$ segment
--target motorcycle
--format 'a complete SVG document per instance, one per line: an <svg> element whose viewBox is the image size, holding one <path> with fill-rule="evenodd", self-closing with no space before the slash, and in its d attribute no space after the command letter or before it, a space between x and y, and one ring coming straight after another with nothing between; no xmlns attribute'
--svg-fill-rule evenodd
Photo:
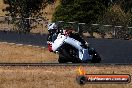
<svg viewBox="0 0 132 88"><path fill-rule="evenodd" d="M87 62L95 63L99 63L101 60L101 58L97 51L93 48L87 45L89 44L85 41L84 40L78 33L69 33L63 30L62 31L64 32L54 33L48 36L47 42L48 44L48 48L50 52L56 52L60 55L59 56L58 62L61 63L66 63L70 62L75 63L89 63Z"/></svg>

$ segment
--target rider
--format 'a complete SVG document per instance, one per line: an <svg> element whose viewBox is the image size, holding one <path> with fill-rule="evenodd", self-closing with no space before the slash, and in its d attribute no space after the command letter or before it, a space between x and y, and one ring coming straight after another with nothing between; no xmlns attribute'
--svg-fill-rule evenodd
<svg viewBox="0 0 132 88"><path fill-rule="evenodd" d="M67 36L69 36L73 34L74 30L74 29L70 27L66 27L65 30L64 34Z"/></svg>
<svg viewBox="0 0 132 88"><path fill-rule="evenodd" d="M48 37L48 41L54 41L56 37L57 34L56 34L58 30L58 25L57 27L56 23L49 23L48 26L48 30L49 34Z"/></svg>

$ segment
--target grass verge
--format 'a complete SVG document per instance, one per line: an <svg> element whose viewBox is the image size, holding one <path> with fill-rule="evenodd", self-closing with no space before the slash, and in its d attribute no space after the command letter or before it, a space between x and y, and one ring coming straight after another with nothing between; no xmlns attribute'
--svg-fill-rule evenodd
<svg viewBox="0 0 132 88"><path fill-rule="evenodd" d="M28 46L24 45L26 46L21 46L6 44L0 43L0 63L39 63L44 62L48 63L49 62L53 62L57 61L58 57L58 55L53 53L50 53L47 48L40 48Z"/></svg>
<svg viewBox="0 0 132 88"><path fill-rule="evenodd" d="M68 66L70 67L62 66L63 67L55 66L46 66L44 67L0 67L0 88L107 88L132 88L132 83L126 84L88 84L81 86L77 84L75 79L79 72L78 71L78 67ZM85 68L88 74L132 74L132 67L130 66L98 66L100 67L92 66L87 66L83 68Z"/></svg>

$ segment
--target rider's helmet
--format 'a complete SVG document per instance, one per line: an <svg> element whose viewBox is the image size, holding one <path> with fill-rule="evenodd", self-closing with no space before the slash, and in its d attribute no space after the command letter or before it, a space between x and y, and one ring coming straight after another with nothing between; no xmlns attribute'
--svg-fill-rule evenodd
<svg viewBox="0 0 132 88"><path fill-rule="evenodd" d="M57 23L49 23L48 26L48 31L56 31L58 28L56 24Z"/></svg>
<svg viewBox="0 0 132 88"><path fill-rule="evenodd" d="M57 23L49 23L48 26L48 30L53 30L58 28L56 24Z"/></svg>

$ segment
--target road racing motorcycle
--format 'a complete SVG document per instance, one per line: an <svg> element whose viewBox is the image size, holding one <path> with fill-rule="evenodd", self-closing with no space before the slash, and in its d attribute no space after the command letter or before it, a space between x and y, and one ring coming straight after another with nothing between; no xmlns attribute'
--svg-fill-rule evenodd
<svg viewBox="0 0 132 88"><path fill-rule="evenodd" d="M66 63L70 62L75 63L89 63L87 62L95 63L99 63L101 61L101 57L100 56L94 48L90 47L86 41L84 41L84 39L77 33L71 33L71 32L69 33L65 30L66 31L62 30L61 32L57 33L53 33L49 34L47 40L48 48L50 52L54 52L59 54L59 57L58 62L61 63Z"/></svg>

